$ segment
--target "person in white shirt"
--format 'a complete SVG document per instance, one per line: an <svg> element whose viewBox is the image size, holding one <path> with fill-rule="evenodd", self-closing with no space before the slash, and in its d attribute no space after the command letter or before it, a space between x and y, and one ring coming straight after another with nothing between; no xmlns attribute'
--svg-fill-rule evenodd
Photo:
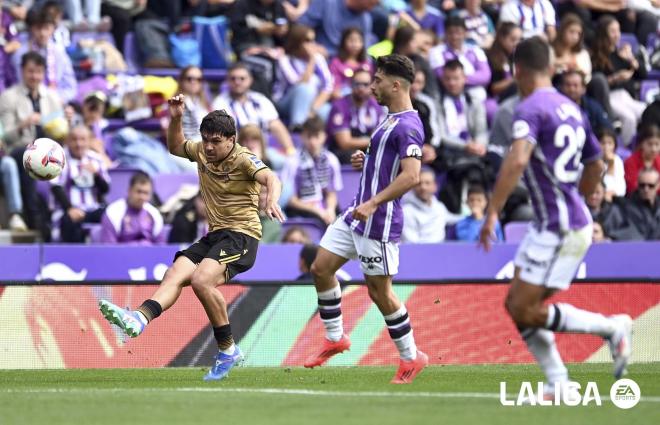
<svg viewBox="0 0 660 425"><path fill-rule="evenodd" d="M598 139L603 153L603 160L607 166L603 179L603 183L605 190L604 196L607 202L612 202L612 197L623 197L626 193L626 186L624 166L621 158L616 152L617 143L616 138L616 133L610 129L604 128L597 132Z"/></svg>
<svg viewBox="0 0 660 425"><path fill-rule="evenodd" d="M517 24L523 29L523 38L526 39L535 36L541 36L552 42L556 36L556 17L555 10L552 4L549 0L509 0L501 7L499 18L500 22L512 22Z"/></svg>
<svg viewBox="0 0 660 425"><path fill-rule="evenodd" d="M406 243L438 243L444 241L446 236L445 230L446 224L453 224L463 218L459 215L455 215L449 212L442 202L438 201L435 196L437 189L436 177L434 171L429 168L423 168L420 174L420 183L404 199L403 209L404 221L402 236L402 241Z"/></svg>

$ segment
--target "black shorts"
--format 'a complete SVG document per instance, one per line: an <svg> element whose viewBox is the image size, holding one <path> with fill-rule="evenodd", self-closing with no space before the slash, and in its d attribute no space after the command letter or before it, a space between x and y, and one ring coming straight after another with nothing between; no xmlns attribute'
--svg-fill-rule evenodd
<svg viewBox="0 0 660 425"><path fill-rule="evenodd" d="M255 263L259 241L257 239L242 233L224 229L220 229L207 234L198 241L185 250L179 251L175 254L174 261L182 255L190 259L193 263L198 264L205 258L209 258L227 266L225 274L226 282L235 276L250 269Z"/></svg>

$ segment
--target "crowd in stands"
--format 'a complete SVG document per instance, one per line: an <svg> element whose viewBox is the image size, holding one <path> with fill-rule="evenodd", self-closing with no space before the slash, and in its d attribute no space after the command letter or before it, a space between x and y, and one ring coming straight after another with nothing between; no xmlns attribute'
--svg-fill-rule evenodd
<svg viewBox="0 0 660 425"><path fill-rule="evenodd" d="M476 241L483 221L489 194L511 141L513 110L519 101L511 60L518 41L534 36L544 37L554 49L555 87L581 107L600 143L607 169L600 187L586 200L594 221L594 242L660 239L660 4L655 0L57 0L0 0L0 169L2 223L16 231L34 230L43 241L152 244L192 242L208 231L203 199L187 183L197 171L195 163L169 155L163 142L169 122L166 99L176 93L185 93L184 137L200 140L199 124L210 110L224 109L236 119L239 141L281 176L284 185L281 203L290 220L283 226L263 218L264 242L311 243L348 203L359 182L349 164L352 152L368 149L370 136L387 114L370 93L375 57L393 52L410 57L417 68L410 95L424 125L423 168L419 185L403 197L405 243L437 243L447 240ZM44 185L28 177L21 165L25 148L38 137L51 137L64 145L68 165L58 178ZM531 220L528 190L521 183L510 197L501 217L496 239L504 241L507 223ZM307 276L312 247L301 254L301 274ZM122 187L112 178L124 169L135 171Z"/></svg>

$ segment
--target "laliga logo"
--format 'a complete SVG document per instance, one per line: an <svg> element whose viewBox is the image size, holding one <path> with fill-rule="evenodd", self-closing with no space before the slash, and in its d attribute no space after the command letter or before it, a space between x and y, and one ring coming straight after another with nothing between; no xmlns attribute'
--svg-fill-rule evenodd
<svg viewBox="0 0 660 425"><path fill-rule="evenodd" d="M504 406L519 406L523 405L556 406L564 405L569 406L586 406L593 402L598 406L602 405L600 394L596 382L588 382L582 394L581 385L576 382L568 382L564 384L554 386L554 393L544 393L544 383L538 382L535 394L531 382L522 382L516 401L507 399L506 382L500 382L500 403ZM610 398L613 404L622 409L629 409L638 404L641 398L641 390L637 383L630 379L620 379L611 386L610 393Z"/></svg>

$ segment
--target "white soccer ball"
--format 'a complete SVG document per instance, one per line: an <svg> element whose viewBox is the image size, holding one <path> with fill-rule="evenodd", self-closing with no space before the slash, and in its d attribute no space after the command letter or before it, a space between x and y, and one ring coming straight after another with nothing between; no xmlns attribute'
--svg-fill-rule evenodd
<svg viewBox="0 0 660 425"><path fill-rule="evenodd" d="M39 138L26 147L23 157L23 164L24 168L30 177L39 180L51 180L58 176L62 171L65 165L65 155L63 147L53 140L48 138Z"/></svg>

